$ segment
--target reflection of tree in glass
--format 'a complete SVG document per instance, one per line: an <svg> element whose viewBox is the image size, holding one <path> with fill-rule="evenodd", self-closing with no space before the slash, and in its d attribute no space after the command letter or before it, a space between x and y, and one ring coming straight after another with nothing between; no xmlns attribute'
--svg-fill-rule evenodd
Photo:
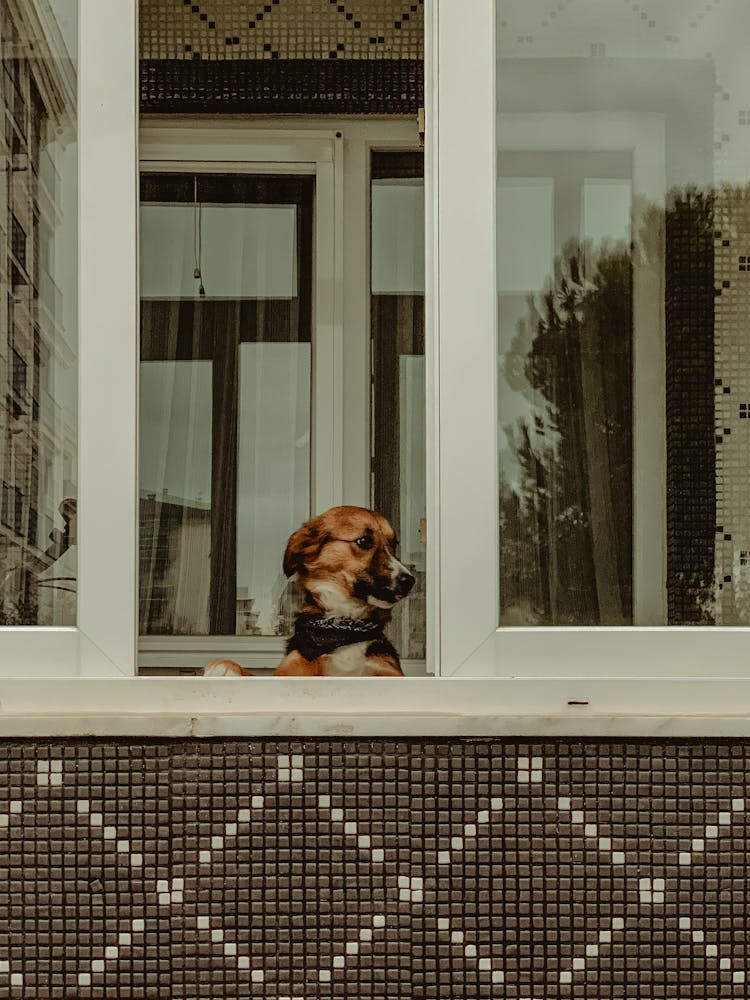
<svg viewBox="0 0 750 1000"><path fill-rule="evenodd" d="M570 241L556 261L554 281L540 297L528 299L528 311L505 358L506 379L512 388L527 395L536 408L531 428L523 418L505 433L520 470L518 483L502 482L501 529L504 550L501 562L501 604L505 624L626 624L631 618L631 425L632 393L629 379L622 374L631 371L632 341L632 267L630 251L623 246L602 246L594 259L593 247Z"/></svg>
<svg viewBox="0 0 750 1000"><path fill-rule="evenodd" d="M635 245L569 242L556 260L554 279L541 295L527 299L527 311L502 362L507 387L525 397L530 413L504 429L508 452L501 462L501 619L503 624L614 625L632 622L632 566L633 274L641 283L656 282L665 306L667 471L667 565L668 621L672 624L713 624L715 617L716 472L714 438L714 349L715 271L714 248L718 225L743 237L750 232L750 187L724 187L707 193L693 188L671 191L666 212L655 206L636 206L640 221Z"/></svg>

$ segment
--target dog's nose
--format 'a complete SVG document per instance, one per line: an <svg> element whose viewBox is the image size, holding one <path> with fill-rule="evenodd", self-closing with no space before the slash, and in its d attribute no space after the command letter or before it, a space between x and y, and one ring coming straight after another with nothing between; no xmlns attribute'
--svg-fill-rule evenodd
<svg viewBox="0 0 750 1000"><path fill-rule="evenodd" d="M415 579L409 572L403 572L398 575L396 583L397 591L405 595L409 593L415 584Z"/></svg>

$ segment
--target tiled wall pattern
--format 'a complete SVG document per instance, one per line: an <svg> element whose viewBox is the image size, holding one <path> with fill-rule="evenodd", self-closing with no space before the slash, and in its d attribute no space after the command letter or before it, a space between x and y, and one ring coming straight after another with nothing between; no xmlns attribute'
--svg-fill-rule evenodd
<svg viewBox="0 0 750 1000"><path fill-rule="evenodd" d="M428 1000L611 998L738 998L750 995L750 926L747 910L750 743L401 741L212 741L200 742L5 742L0 745L0 912L0 997L250 1000L421 998Z"/></svg>
<svg viewBox="0 0 750 1000"><path fill-rule="evenodd" d="M748 268L750 249L750 188L725 186L717 191L715 209L714 253L715 339L715 415L717 520L715 561L717 582L716 624L750 625L750 566L747 559L750 546L750 516L748 509L750 482L748 403L750 399L750 341L747 324L750 313L750 274Z"/></svg>
<svg viewBox="0 0 750 1000"><path fill-rule="evenodd" d="M141 59L271 60L276 59L423 59L423 0L269 0L265 3L260 0L139 0L139 24Z"/></svg>
<svg viewBox="0 0 750 1000"><path fill-rule="evenodd" d="M714 426L715 396L723 390L715 387L716 299L714 292L714 198L699 192L686 192L673 198L665 218L665 263L664 274L666 381L667 503L667 571L668 623L708 625L716 621L714 586L716 559L722 552L716 547L727 543L716 532L716 524L722 525L723 510L717 519L717 484L718 443Z"/></svg>
<svg viewBox="0 0 750 1000"><path fill-rule="evenodd" d="M423 0L269 0L265 2L239 0L139 0L141 112L345 114L415 114L423 102Z"/></svg>

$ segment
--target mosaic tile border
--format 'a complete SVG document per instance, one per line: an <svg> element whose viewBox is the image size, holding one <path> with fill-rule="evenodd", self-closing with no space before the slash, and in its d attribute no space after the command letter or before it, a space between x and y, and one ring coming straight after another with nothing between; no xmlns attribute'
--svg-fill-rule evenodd
<svg viewBox="0 0 750 1000"><path fill-rule="evenodd" d="M485 998L717 998L747 996L750 979L750 931L746 914L750 742L442 740L219 740L142 742L30 740L0 742L0 837L4 838L0 898L6 918L0 931L0 997L66 997L275 998Z"/></svg>
<svg viewBox="0 0 750 1000"><path fill-rule="evenodd" d="M228 59L250 60L407 59L422 59L424 52L424 25L423 0L369 0L365 3L336 0L272 0L256 3L239 0L139 0L140 55L146 59L222 61Z"/></svg>
<svg viewBox="0 0 750 1000"><path fill-rule="evenodd" d="M280 114L415 115L424 102L424 65L422 60L408 59L348 60L325 61L309 59L268 61L258 60L199 61L144 59L139 62L140 113Z"/></svg>
<svg viewBox="0 0 750 1000"><path fill-rule="evenodd" d="M423 0L370 0L366 5L320 0L275 0L251 6L241 0L210 0L198 3L187 0L139 0L140 102L141 113L192 113L416 115L423 102L424 19Z"/></svg>

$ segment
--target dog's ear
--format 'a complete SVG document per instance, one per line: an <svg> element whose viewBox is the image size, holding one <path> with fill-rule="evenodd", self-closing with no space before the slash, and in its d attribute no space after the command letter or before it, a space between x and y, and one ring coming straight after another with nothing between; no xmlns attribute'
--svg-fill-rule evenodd
<svg viewBox="0 0 750 1000"><path fill-rule="evenodd" d="M291 535L288 541L283 561L283 570L286 576L290 577L295 573L299 573L304 567L306 560L313 558L318 554L327 539L327 535L321 530L317 518L307 522Z"/></svg>

